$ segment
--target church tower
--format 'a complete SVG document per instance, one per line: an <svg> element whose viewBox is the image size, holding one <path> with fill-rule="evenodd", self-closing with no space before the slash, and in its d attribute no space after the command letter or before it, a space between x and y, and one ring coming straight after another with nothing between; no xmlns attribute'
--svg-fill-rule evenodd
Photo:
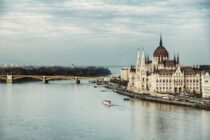
<svg viewBox="0 0 210 140"><path fill-rule="evenodd" d="M136 72L139 72L140 66L140 60L141 62L140 57L140 53L138 48L137 57L136 68Z"/></svg>
<svg viewBox="0 0 210 140"><path fill-rule="evenodd" d="M135 78L135 86L138 90L138 88L140 84L140 73L141 61L139 49L138 48L137 59L136 65Z"/></svg>
<svg viewBox="0 0 210 140"><path fill-rule="evenodd" d="M146 80L147 82L146 78L147 79L146 75L147 77L146 72L147 68L146 67L146 62L144 48L142 51L141 57L140 72L140 89L143 91L147 90L146 89Z"/></svg>

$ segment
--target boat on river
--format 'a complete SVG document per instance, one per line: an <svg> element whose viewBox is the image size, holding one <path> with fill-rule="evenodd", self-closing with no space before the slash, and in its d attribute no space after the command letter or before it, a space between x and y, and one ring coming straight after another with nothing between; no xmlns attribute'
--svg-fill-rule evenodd
<svg viewBox="0 0 210 140"><path fill-rule="evenodd" d="M129 101L131 99L129 98L123 98L124 101Z"/></svg>
<svg viewBox="0 0 210 140"><path fill-rule="evenodd" d="M113 105L112 104L111 100L107 99L104 99L102 102L102 104L109 106Z"/></svg>

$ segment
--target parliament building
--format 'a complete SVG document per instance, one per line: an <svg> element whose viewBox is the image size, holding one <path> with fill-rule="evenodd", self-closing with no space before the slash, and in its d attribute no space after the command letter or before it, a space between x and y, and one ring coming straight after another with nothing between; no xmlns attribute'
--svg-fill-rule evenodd
<svg viewBox="0 0 210 140"><path fill-rule="evenodd" d="M182 66L180 63L179 55L174 56L171 60L167 49L163 45L162 36L160 36L160 40L159 45L154 51L152 60L151 61L147 55L146 57L143 49L140 56L139 50L138 52L137 61L135 66L128 67L121 69L121 80L129 81L127 86L128 90L129 90L141 93L183 93L202 94L202 78L210 69L209 67L205 69L205 66L197 67Z"/></svg>

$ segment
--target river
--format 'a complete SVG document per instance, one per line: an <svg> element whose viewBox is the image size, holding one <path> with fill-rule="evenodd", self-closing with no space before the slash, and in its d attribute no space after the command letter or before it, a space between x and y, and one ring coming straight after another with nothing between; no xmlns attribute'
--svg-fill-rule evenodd
<svg viewBox="0 0 210 140"><path fill-rule="evenodd" d="M87 81L81 81L80 85L75 84L73 81L50 81L49 84L44 84L40 82L33 82L14 84L0 84L0 140L83 140L164 140L210 140L210 111L196 109L192 108L141 101L137 100L125 101L123 100L124 96L118 94L101 86L95 88ZM107 98L111 99L114 105L110 107L107 107L101 104L103 98ZM105 89L105 92L100 91Z"/></svg>

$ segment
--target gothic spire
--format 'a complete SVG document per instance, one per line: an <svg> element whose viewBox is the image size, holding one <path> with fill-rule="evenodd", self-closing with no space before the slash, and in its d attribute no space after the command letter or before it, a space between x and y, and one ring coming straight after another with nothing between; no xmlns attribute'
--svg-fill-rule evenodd
<svg viewBox="0 0 210 140"><path fill-rule="evenodd" d="M163 45L162 38L162 34L160 34L160 39L159 46L162 46Z"/></svg>
<svg viewBox="0 0 210 140"><path fill-rule="evenodd" d="M175 54L174 55L174 62L178 61L177 60Z"/></svg>
<svg viewBox="0 0 210 140"><path fill-rule="evenodd" d="M139 65L140 61L140 53L138 48L137 60L137 64L135 65Z"/></svg>
<svg viewBox="0 0 210 140"><path fill-rule="evenodd" d="M177 54L177 62L179 65L179 54Z"/></svg>
<svg viewBox="0 0 210 140"><path fill-rule="evenodd" d="M144 65L145 63L145 56L144 47L142 50L141 61L141 65Z"/></svg>
<svg viewBox="0 0 210 140"><path fill-rule="evenodd" d="M146 62L150 61L149 60L149 54L146 54Z"/></svg>

